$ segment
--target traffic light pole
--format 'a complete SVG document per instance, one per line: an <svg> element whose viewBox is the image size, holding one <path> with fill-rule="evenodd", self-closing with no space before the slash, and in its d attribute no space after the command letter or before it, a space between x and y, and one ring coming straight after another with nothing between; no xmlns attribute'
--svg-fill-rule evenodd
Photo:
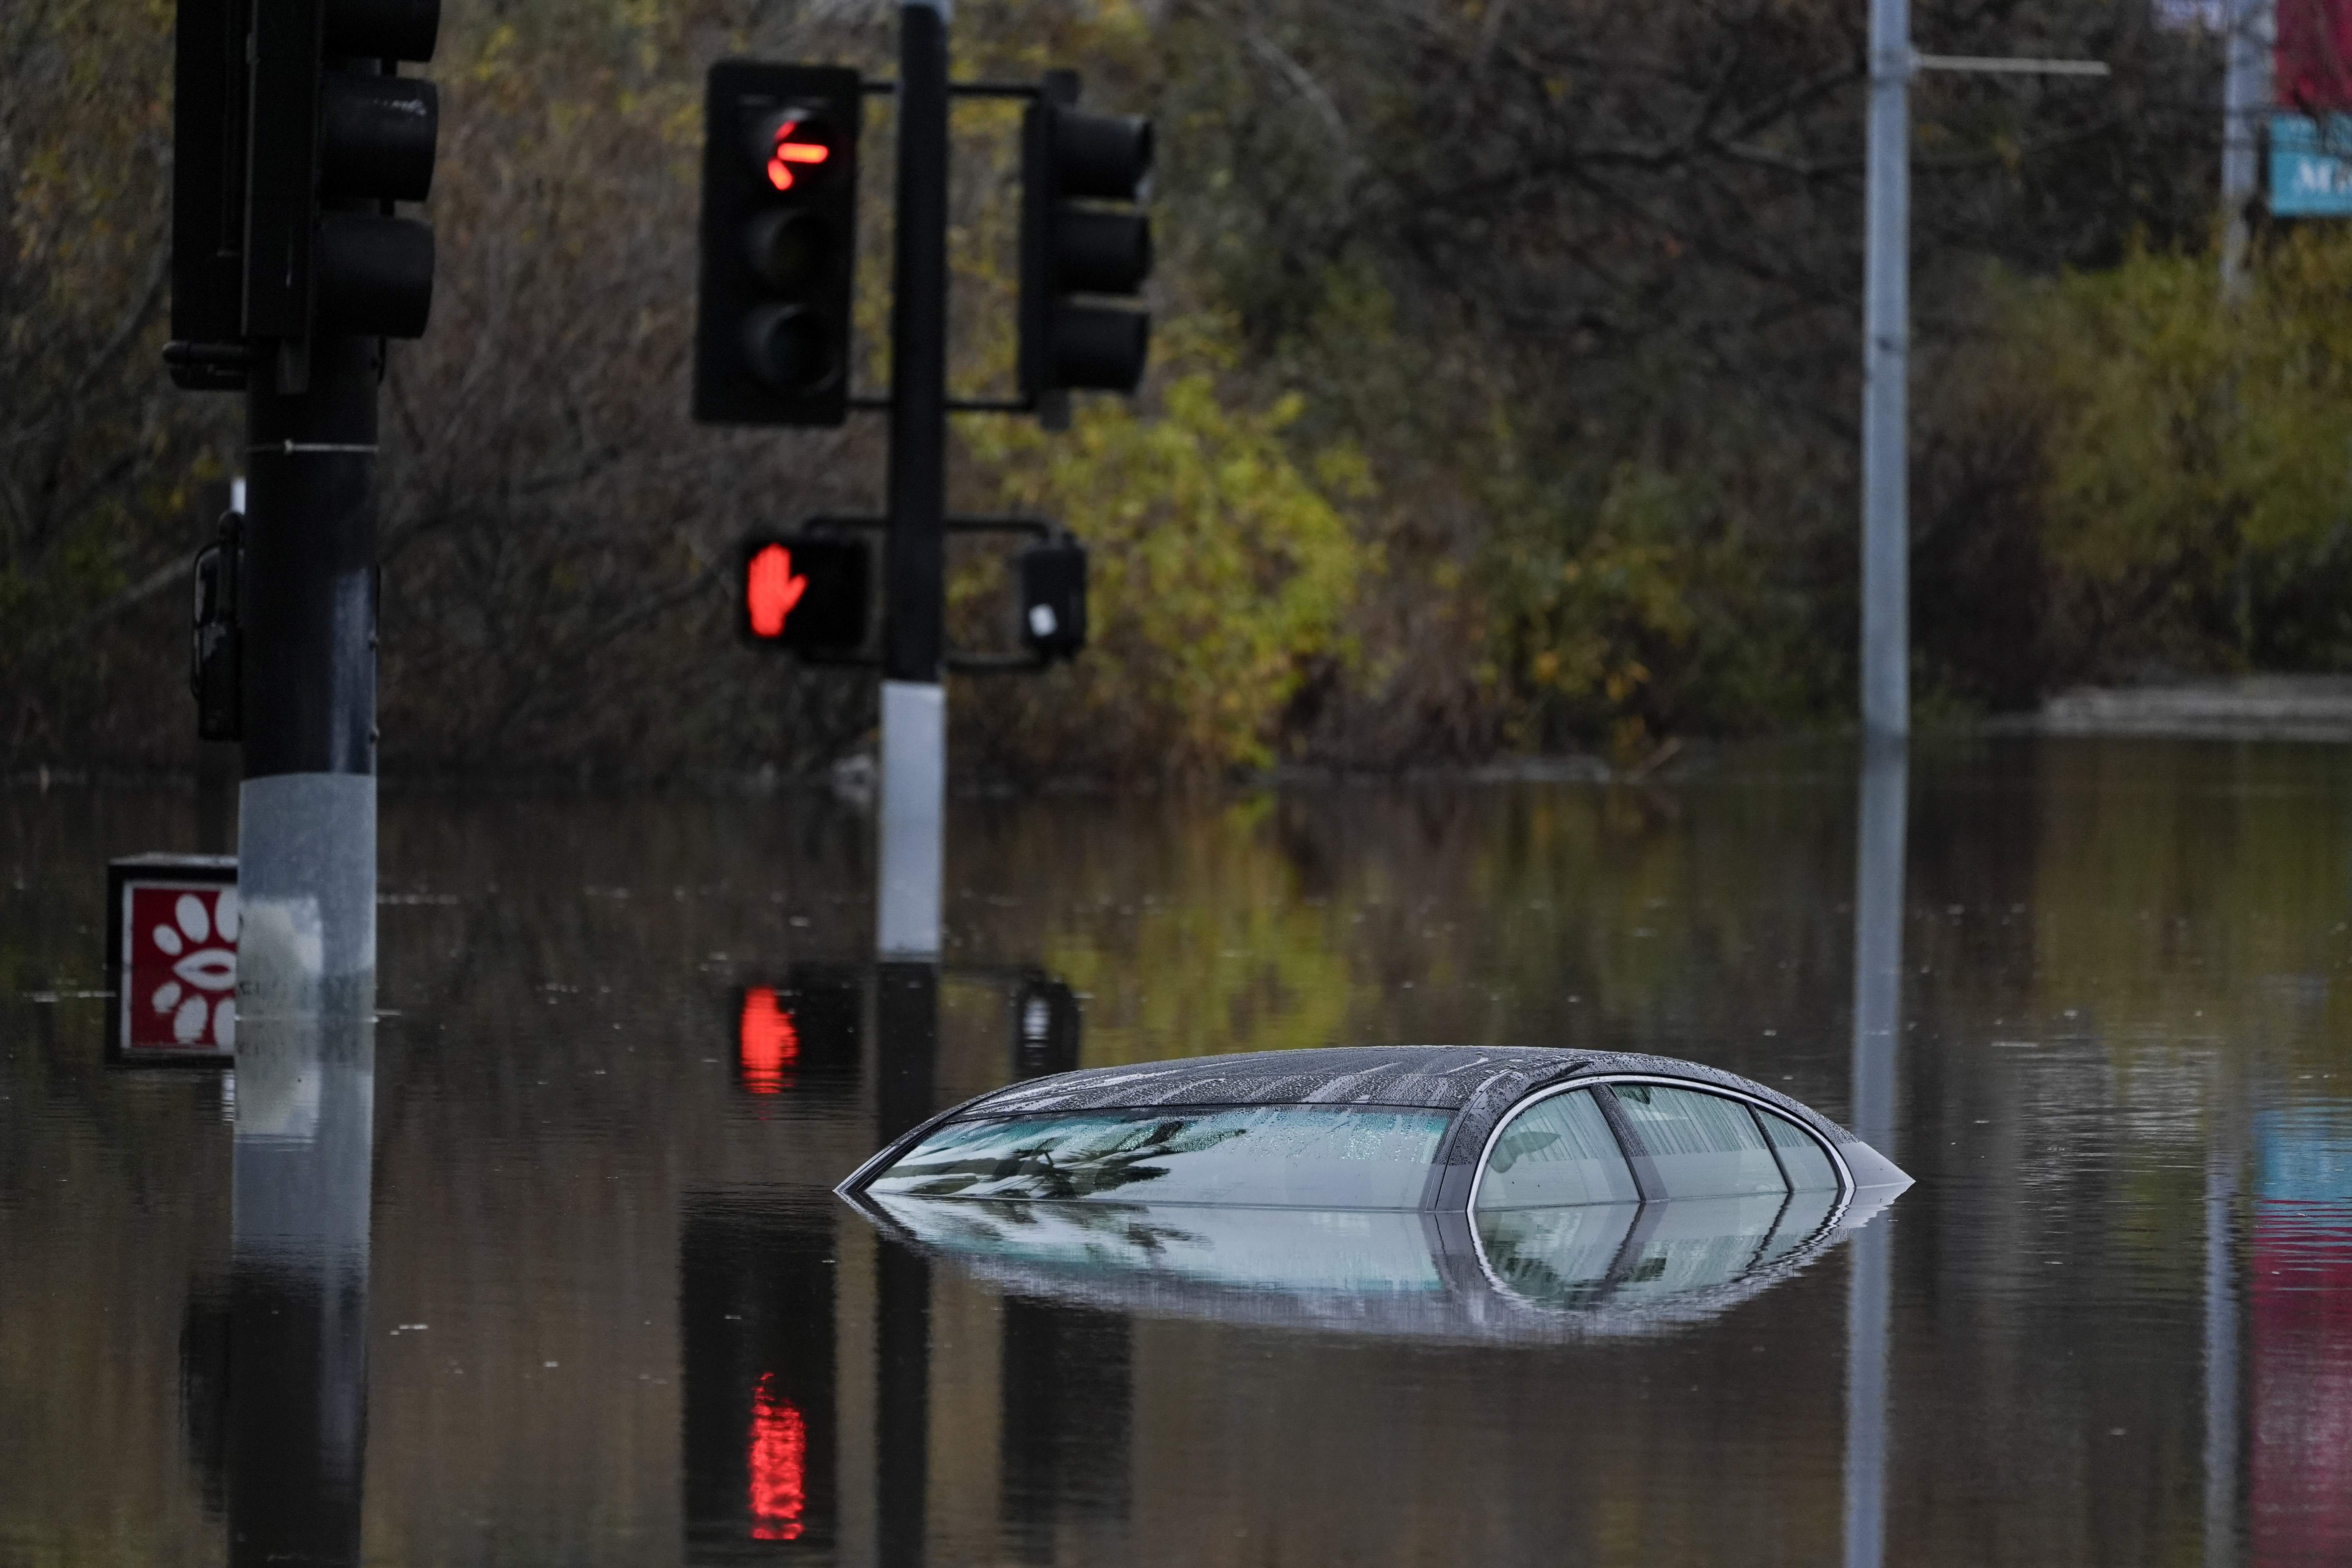
<svg viewBox="0 0 2352 1568"><path fill-rule="evenodd" d="M901 62L898 87L898 185L887 507L888 520L881 724L881 810L877 942L884 956L935 956L940 947L946 734L942 668L944 600L949 0L909 0L901 8Z"/></svg>
<svg viewBox="0 0 2352 1568"><path fill-rule="evenodd" d="M375 954L375 479L380 339L332 335L311 340L307 388L296 394L277 390L278 356L257 356L248 398L249 469L241 587L244 774L239 804L239 1017L365 1014L372 1008Z"/></svg>

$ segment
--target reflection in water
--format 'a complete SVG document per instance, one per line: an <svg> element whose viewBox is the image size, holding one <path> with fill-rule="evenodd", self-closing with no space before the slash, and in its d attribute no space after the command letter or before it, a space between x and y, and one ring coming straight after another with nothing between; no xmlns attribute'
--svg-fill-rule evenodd
<svg viewBox="0 0 2352 1568"><path fill-rule="evenodd" d="M837 1425L834 1222L826 1211L715 1195L692 1198L682 1219L679 1269L679 1328L684 1372L685 1525L689 1562L726 1561L750 1554L831 1552L838 1524L835 1486Z"/></svg>
<svg viewBox="0 0 2352 1568"><path fill-rule="evenodd" d="M794 1086L800 1061L800 1037L794 1015L780 1002L775 987L752 985L744 990L739 1026L739 1060L743 1088L753 1094L776 1094Z"/></svg>
<svg viewBox="0 0 2352 1568"><path fill-rule="evenodd" d="M876 1292L877 1556L886 1568L916 1568L925 1561L929 1487L930 1282L927 1261L912 1252L886 1247L877 1259ZM931 1114L939 1042L939 969L933 962L887 962L877 966L877 1047L880 1064L876 1136L884 1142L896 1138Z"/></svg>
<svg viewBox="0 0 2352 1568"><path fill-rule="evenodd" d="M2249 1524L2251 1557L2256 1567L2352 1563L2352 1106L2336 1102L2258 1116L2254 1133L2260 1179L2251 1236Z"/></svg>
<svg viewBox="0 0 2352 1568"><path fill-rule="evenodd" d="M1131 1325L1126 1314L1010 1297L1003 1304L1000 1383L1003 1403L999 1518L1006 1545L1015 1563L1047 1565L1057 1561L1056 1524L1065 1521L1074 1529L1124 1519L1130 1504Z"/></svg>
<svg viewBox="0 0 2352 1568"><path fill-rule="evenodd" d="M2203 1323L2203 1559L2207 1568L2223 1568L2236 1558L2239 1482L2240 1323L2234 1239L2239 1155L2221 1115L2211 1114L2205 1152ZM2224 1089L2216 1081L2206 1091L2218 1100Z"/></svg>
<svg viewBox="0 0 2352 1568"><path fill-rule="evenodd" d="M330 1012L264 1015L242 1020L238 1043L240 1094L235 1128L226 1452L229 1560L234 1564L356 1564L359 1561L367 1384L366 1331L373 1079L373 1019L363 994Z"/></svg>
<svg viewBox="0 0 2352 1568"><path fill-rule="evenodd" d="M837 1563L873 1562L884 1496L897 1551L925 1523L932 1562L1089 1563L1301 1567L1566 1561L1803 1568L1843 1559L1844 1481L1883 1502L1885 1561L1926 1565L2344 1561L2330 1510L2349 1491L2330 1422L2349 1349L2338 1229L2301 1204L2346 1199L2337 1179L2291 1200L2270 1175L2346 1089L2352 1022L2352 750L1993 742L1922 754L1911 777L1894 1145L1914 1175L1892 1251L1882 1443L1847 1442L1851 1242L1741 1303L1668 1331L1519 1345L1284 1331L998 1290L937 1259L917 1293L866 1223L833 1216L835 1421L827 1464L814 1406L747 1352L719 1463L747 1553L803 1554L830 1473ZM378 1032L363 1510L371 1562L639 1568L688 1552L683 1234L702 1205L824 1212L831 1185L877 1146L886 1076L894 1126L1000 1085L1032 1058L1022 979L1050 967L1084 1011L1081 1067L1297 1044L1438 1038L1558 1042L1713 1059L1849 1120L1855 973L1854 771L1846 756L1727 753L1718 770L1633 791L1542 785L1287 789L1244 800L959 801L946 935L959 963L938 989L936 1059L880 1055L872 973L855 973L866 1058L850 1093L815 1095L807 1013L793 1086L754 1094L737 1059L743 987L771 985L787 1010L801 964L856 963L872 941L863 830L822 801L402 796L386 809L385 1018ZM232 1450L260 1451L214 1401L230 1335L231 1130L214 1076L105 1068L98 865L133 847L190 841L190 803L127 790L0 795L0 1563L221 1562ZM1543 1306L1533 1272L1480 1284L1496 1238L1420 1250L1422 1271L1462 1261L1500 1310L1566 1323L1593 1277L1681 1267L1630 1254L1611 1224L1559 1268L1565 1304ZM334 1350L282 1404L351 1453L359 1348L312 1268L304 1336ZM877 1282L925 1373L888 1402L923 1496L877 1486ZM803 1418L803 1539L751 1536L753 1476L780 1530L789 1518L790 1405ZM302 1105L241 1070L239 1100ZM1061 1049L1049 999L1037 1054ZM245 1522L274 1501L242 1485Z"/></svg>
<svg viewBox="0 0 2352 1568"><path fill-rule="evenodd" d="M738 1087L747 1094L765 1097L814 1091L839 1097L854 1090L857 1083L862 1047L864 981L859 972L847 966L803 963L793 966L783 984L743 986L737 1005L735 1048Z"/></svg>
<svg viewBox="0 0 2352 1568"><path fill-rule="evenodd" d="M1901 1013L1907 805L1907 751L1903 742L1874 740L1865 743L1861 781L1854 911L1851 1130L1867 1144L1898 1163L1903 1155L1895 1137L1895 1077ZM1888 1327L1891 1296L1890 1232L1883 1226L1857 1237L1851 1268L1845 1464L1844 1546L1846 1568L1876 1568L1885 1561Z"/></svg>
<svg viewBox="0 0 2352 1568"><path fill-rule="evenodd" d="M890 1235L1008 1293L1108 1311L1329 1331L1352 1335L1477 1342L1549 1340L1638 1331L1712 1316L1801 1269L1885 1202L1883 1193L1841 1211L1837 1194L1786 1193L1741 1198L1690 1199L1478 1213L949 1199L866 1194L857 1205Z"/></svg>

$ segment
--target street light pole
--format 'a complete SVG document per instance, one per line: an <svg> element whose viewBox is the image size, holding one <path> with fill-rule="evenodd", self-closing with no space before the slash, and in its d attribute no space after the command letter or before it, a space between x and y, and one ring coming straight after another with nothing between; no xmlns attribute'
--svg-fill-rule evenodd
<svg viewBox="0 0 2352 1568"><path fill-rule="evenodd" d="M2251 237L2250 208L2259 188L2258 159L2259 121L2271 97L2270 58L2273 35L2273 15L2268 0L2224 0L2225 58L2221 195L2223 222L2222 281L2225 296L2235 298L2245 285Z"/></svg>
<svg viewBox="0 0 2352 1568"><path fill-rule="evenodd" d="M1915 73L1927 71L2105 79L2109 66L2097 60L1917 54L1911 45L1908 0L1872 0L1866 182L1863 495L1862 723L1866 742L1903 741L1909 731L1907 459L1908 255L1909 174L1908 87Z"/></svg>
<svg viewBox="0 0 2352 1568"><path fill-rule="evenodd" d="M1897 741L1908 734L1907 372L1908 324L1908 85L1915 68L1907 0L1872 0L1867 159L1863 447L1863 726L1866 737Z"/></svg>

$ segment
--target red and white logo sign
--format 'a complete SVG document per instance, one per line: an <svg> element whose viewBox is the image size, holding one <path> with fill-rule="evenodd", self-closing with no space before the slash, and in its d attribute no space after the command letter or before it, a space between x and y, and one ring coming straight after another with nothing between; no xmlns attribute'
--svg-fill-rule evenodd
<svg viewBox="0 0 2352 1568"><path fill-rule="evenodd" d="M233 884L157 881L130 883L124 902L126 973L121 978L124 1044L132 1049L228 1052L235 1045L237 894Z"/></svg>

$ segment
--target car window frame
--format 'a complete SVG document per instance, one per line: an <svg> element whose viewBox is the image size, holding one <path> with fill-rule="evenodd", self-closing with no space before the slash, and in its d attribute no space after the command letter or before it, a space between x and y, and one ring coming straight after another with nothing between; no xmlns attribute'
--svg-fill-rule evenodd
<svg viewBox="0 0 2352 1568"><path fill-rule="evenodd" d="M1838 1194L1823 1226L1834 1224L1851 1202L1859 1183L1834 1144L1807 1122L1762 1097L1718 1084L1655 1073L1617 1072L1574 1078L1548 1085L1512 1103L1496 1118L1478 1152L1464 1212L1475 1216L1490 1156L1503 1133L1521 1115L1539 1102L1560 1095L1621 1083L1650 1084L1719 1096L1741 1103L1754 1111L1769 1112L1798 1128L1828 1155L1839 1183ZM1671 1201L1662 1191L1648 1152L1625 1120L1613 1094L1595 1097L1633 1173L1642 1205ZM1773 1148L1768 1129L1759 1121L1758 1127L1768 1149ZM1772 1155L1788 1181L1785 1166L1775 1148Z"/></svg>

